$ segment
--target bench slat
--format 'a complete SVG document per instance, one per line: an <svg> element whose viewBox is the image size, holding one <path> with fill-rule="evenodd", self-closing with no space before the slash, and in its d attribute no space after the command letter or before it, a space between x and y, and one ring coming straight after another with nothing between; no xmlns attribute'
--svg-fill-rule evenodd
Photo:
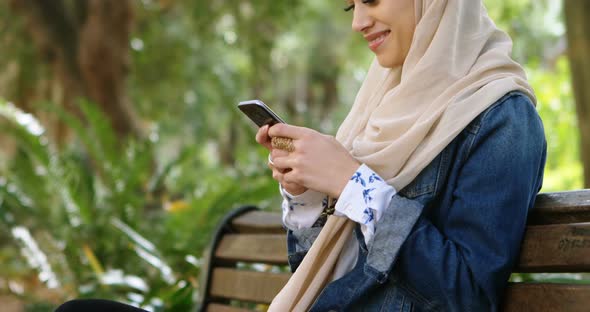
<svg viewBox="0 0 590 312"><path fill-rule="evenodd" d="M286 230L282 227L281 212L252 211L236 218L232 220L231 224L233 229L241 233L268 233L285 234Z"/></svg>
<svg viewBox="0 0 590 312"><path fill-rule="evenodd" d="M537 195L535 204L535 208L531 210L528 221L529 224L556 224L590 222L590 190L578 190L576 191L550 193L545 193Z"/></svg>
<svg viewBox="0 0 590 312"><path fill-rule="evenodd" d="M561 284L541 283L511 283L508 287L505 299L504 311L509 312L525 312L530 311L541 312L566 311L570 312L583 311L588 311L590 307L588 304L588 298L590 298L590 285Z"/></svg>
<svg viewBox="0 0 590 312"><path fill-rule="evenodd" d="M235 307L230 306L221 304L213 303L212 303L207 306L206 312L251 312L253 311L247 309Z"/></svg>
<svg viewBox="0 0 590 312"><path fill-rule="evenodd" d="M210 291L212 296L216 297L241 300L259 303L270 303L275 296L287 282L291 274L287 273L273 273L246 271L226 268L216 268L213 272L211 289Z"/></svg>
<svg viewBox="0 0 590 312"><path fill-rule="evenodd" d="M523 242L518 265L514 272L586 272L590 271L590 223L532 226L528 226Z"/></svg>
<svg viewBox="0 0 590 312"><path fill-rule="evenodd" d="M226 234L222 239L216 251L215 256L220 259L232 261L258 262L283 265L288 264L287 259L286 237L285 234Z"/></svg>

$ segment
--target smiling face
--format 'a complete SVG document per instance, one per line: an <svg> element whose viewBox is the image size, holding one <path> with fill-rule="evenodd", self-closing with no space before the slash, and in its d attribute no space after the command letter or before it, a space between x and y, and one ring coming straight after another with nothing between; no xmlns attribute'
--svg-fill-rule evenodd
<svg viewBox="0 0 590 312"><path fill-rule="evenodd" d="M348 0L349 9L353 9L353 17L352 26L353 30L361 33L368 42L368 46L375 54L381 66L389 68L393 68L402 65L409 51L415 28L415 21L414 0Z"/></svg>

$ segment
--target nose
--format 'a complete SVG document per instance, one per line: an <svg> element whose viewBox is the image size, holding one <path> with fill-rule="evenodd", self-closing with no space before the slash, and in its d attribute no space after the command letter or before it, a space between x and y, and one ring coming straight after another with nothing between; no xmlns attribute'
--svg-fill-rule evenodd
<svg viewBox="0 0 590 312"><path fill-rule="evenodd" d="M372 26L373 22L373 20L368 13L367 10L366 6L362 5L357 5L354 10L353 13L352 29L355 31L363 33L366 29Z"/></svg>

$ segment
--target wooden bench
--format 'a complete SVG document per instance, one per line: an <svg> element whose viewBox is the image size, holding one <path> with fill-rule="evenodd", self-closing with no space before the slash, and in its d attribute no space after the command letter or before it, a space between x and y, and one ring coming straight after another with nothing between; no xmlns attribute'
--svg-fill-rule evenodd
<svg viewBox="0 0 590 312"><path fill-rule="evenodd" d="M202 288L199 311L218 311L222 312L264 310L265 306L257 306L257 304L268 304L291 276L287 266L285 231L282 227L280 213L261 211L253 206L245 206L237 209L226 215L218 227L211 245L205 257L205 263L202 273ZM537 197L535 209L530 213L519 262L513 272L524 273L535 273L590 272L590 190L541 194ZM561 283L547 282L522 282L509 284L505 298L504 311L590 311L590 280L584 284L569 280Z"/></svg>

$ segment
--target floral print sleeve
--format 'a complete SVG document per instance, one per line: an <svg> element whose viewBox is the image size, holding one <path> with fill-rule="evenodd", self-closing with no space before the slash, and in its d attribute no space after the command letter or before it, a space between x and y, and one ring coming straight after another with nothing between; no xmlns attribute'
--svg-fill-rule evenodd
<svg viewBox="0 0 590 312"><path fill-rule="evenodd" d="M377 174L364 164L359 167L345 187L342 192L335 207L335 215L344 215L350 219L360 224L365 241L368 244L375 232L375 224L380 219L384 209L389 206L392 197L396 194L396 190L388 184Z"/></svg>
<svg viewBox="0 0 590 312"><path fill-rule="evenodd" d="M280 192L283 197L282 208L282 216L283 224L288 228L292 230L297 230L303 228L309 228L316 225L318 219L327 203L327 195L313 190L308 190L302 194L294 196L290 194L280 186Z"/></svg>

